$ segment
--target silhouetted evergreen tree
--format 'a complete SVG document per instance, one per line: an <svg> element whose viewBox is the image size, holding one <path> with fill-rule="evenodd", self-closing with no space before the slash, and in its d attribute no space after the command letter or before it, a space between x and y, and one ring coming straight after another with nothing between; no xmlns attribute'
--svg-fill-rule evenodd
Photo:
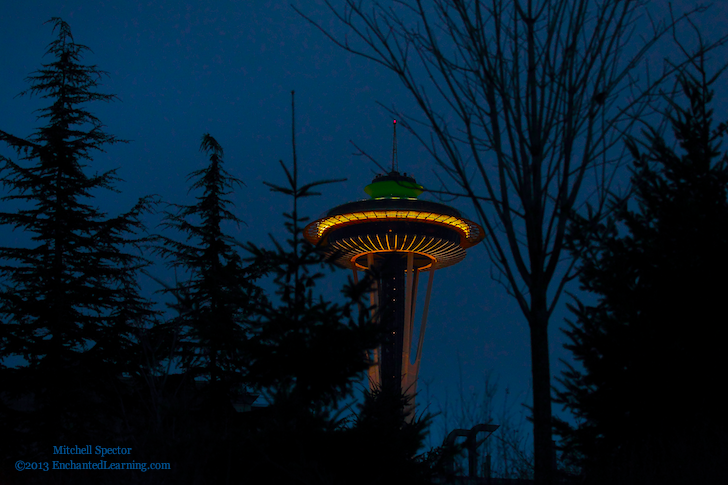
<svg viewBox="0 0 728 485"><path fill-rule="evenodd" d="M304 241L302 235L303 225L309 218L300 216L298 206L301 198L320 194L311 189L334 180L317 181L301 186L298 181L295 147L292 172L281 161L289 186L280 186L266 183L273 191L289 195L293 200L292 212L284 214L289 237L283 245L273 238L274 249L261 248L249 243L247 247L255 260L268 265L274 278L277 300L266 301L260 308L252 348L254 353L249 375L259 388L267 390L271 404L282 409L291 407L313 413L323 413L351 394L352 387L369 365L366 352L376 346L382 333L370 322L367 312L359 312L368 288L368 280L343 288L345 304L334 303L312 293L316 283L324 274L319 269L332 266L317 249Z"/></svg>
<svg viewBox="0 0 728 485"><path fill-rule="evenodd" d="M246 361L244 346L250 335L249 320L259 302L263 300L262 290L253 282L262 275L258 265L246 266L229 241L230 237L224 233L222 225L226 221L238 224L242 221L230 210L231 202L226 198L234 188L245 184L223 169L223 149L211 135L205 133L199 149L210 156L209 165L190 174L187 180L192 180L191 190L203 191L194 205L174 205L176 212L166 212L164 226L186 234L186 241L180 242L166 236L158 236L163 243L156 250L167 258L171 267L180 268L190 275L189 280L165 291L184 296L186 309L170 322L177 333L176 339L177 354L181 359L184 370L194 379L200 378L228 389L235 385L242 386Z"/></svg>
<svg viewBox="0 0 728 485"><path fill-rule="evenodd" d="M145 374L134 385L143 392L139 393L138 424L135 428L135 436L146 458L175 464L173 470L163 476L151 477L153 483L209 483L227 483L241 471L232 463L241 435L234 404L254 398L247 393L251 384L246 377L249 360L248 341L251 332L250 320L265 297L254 281L262 275L260 265L245 265L225 230L224 223L240 223L227 196L236 188L245 184L223 169L223 149L211 135L204 134L199 149L209 155L209 164L189 175L190 191L199 192L195 203L190 205L170 204L171 210L165 212L163 226L182 235L182 242L173 236L159 235L153 249L166 258L169 267L182 270L184 277L173 286L166 286L162 291L172 295L176 301L168 306L178 313L150 329L144 334L145 353L149 358Z"/></svg>
<svg viewBox="0 0 728 485"><path fill-rule="evenodd" d="M2 321L3 395L3 460L34 459L52 453L52 445L111 441L98 439L111 433L115 422L109 421L121 407L117 390L121 376L135 371L137 356L134 349L135 328L153 314L147 301L138 295L136 272L146 261L131 250L144 240L133 235L142 228L139 216L151 206L150 198L141 199L130 211L110 218L93 204L93 198L100 189L115 190L116 170L91 175L86 172L94 153L122 140L106 133L100 120L85 108L90 102L111 102L115 96L96 91L102 71L93 65L82 65L82 56L88 48L74 42L69 25L57 17L51 21L58 36L46 50L51 60L28 78L31 87L22 94L39 95L50 103L39 111L39 119L47 123L26 140L0 130L0 139L18 153L18 163L2 156L2 185L11 192L1 200L21 205L16 212L0 212L0 225L24 231L33 239L27 247L0 247L4 285L0 297L0 317Z"/></svg>
<svg viewBox="0 0 728 485"><path fill-rule="evenodd" d="M426 422L417 422L409 428L404 422L402 398L388 401L370 397L362 408L359 420L340 419L342 401L353 398L354 384L360 381L370 364L367 351L377 346L383 337L380 329L371 320L364 302L371 280L367 278L344 289L344 303L333 303L326 298L313 296L316 283L322 275L321 269L328 266L323 254L303 240L302 230L307 218L300 216L299 205L301 198L319 194L312 189L329 181L320 181L303 185L299 183L294 138L293 169L289 169L281 162L288 184L284 186L268 184L272 191L289 195L293 202L292 212L284 214L289 237L284 244L274 240L275 249L263 249L248 243L247 247L257 260L265 261L270 265L276 287L276 301L268 301L261 309L257 329L252 340L252 362L249 377L261 389L269 404L268 408L255 410L245 417L241 456L245 456L246 483L389 483L375 480L385 470L398 476L405 474L404 464L411 462L422 443L422 433ZM387 456L387 463L367 463L368 457L379 457L378 450L389 450L397 444L380 442L397 434L402 425L409 439L392 457ZM393 462L402 467L393 470L389 467Z"/></svg>
<svg viewBox="0 0 728 485"><path fill-rule="evenodd" d="M728 158L718 150L726 129L725 122L713 128L711 87L718 76L708 77L702 57L693 63L694 75L686 71L678 78L689 104L684 107L672 101L673 114L669 117L679 149L670 147L654 129L645 133L645 142L627 139L633 157L634 210L624 205L616 213L614 224L601 226L598 238L587 240L582 226L575 229L573 242L586 249L582 264L581 287L597 297L597 304L572 307L576 319L567 332L570 342L567 346L584 370L569 368L562 378L563 390L557 393L560 402L575 415L578 425L574 428L562 422L556 427L565 439L566 449L579 461L588 483L666 484L671 483L724 483L728 451L728 431L723 382L726 371L724 329L725 278L728 271Z"/></svg>
<svg viewBox="0 0 728 485"><path fill-rule="evenodd" d="M408 417L406 412L409 397L399 390L395 392L386 388L374 389L365 393L352 427L348 431L349 451L355 451L352 457L371 465L365 474L350 479L347 483L376 484L421 484L430 483L434 472L444 473L443 462L439 460L426 461L426 455L419 455L432 418L428 415ZM445 450L438 450L433 455L441 453ZM351 467L355 465L350 461L347 465Z"/></svg>

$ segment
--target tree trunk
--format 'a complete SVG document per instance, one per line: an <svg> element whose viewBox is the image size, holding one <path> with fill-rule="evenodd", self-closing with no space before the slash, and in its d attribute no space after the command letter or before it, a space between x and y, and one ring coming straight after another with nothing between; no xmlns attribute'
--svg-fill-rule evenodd
<svg viewBox="0 0 728 485"><path fill-rule="evenodd" d="M533 402L535 481L537 485L554 485L552 426L551 419L550 370L548 336L548 323L547 300L544 290L532 289L532 304L529 317L531 348L533 392Z"/></svg>

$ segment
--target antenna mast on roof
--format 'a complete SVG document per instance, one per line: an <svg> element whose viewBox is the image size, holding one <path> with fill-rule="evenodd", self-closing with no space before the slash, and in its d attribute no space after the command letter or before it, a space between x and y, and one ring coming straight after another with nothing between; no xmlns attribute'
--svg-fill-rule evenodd
<svg viewBox="0 0 728 485"><path fill-rule="evenodd" d="M394 172L398 172L397 153L397 148L396 127L397 121L393 119L393 140L392 163L392 171Z"/></svg>

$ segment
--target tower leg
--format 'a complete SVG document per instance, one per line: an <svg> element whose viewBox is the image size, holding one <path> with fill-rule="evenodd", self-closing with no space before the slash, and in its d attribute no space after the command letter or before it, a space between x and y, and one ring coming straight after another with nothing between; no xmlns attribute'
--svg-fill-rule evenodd
<svg viewBox="0 0 728 485"><path fill-rule="evenodd" d="M407 392L406 384L409 371L410 358L414 325L413 302L414 304L413 291L413 266L414 254L408 251L406 259L406 270L405 277L406 281L404 309L403 349L402 353L403 391Z"/></svg>
<svg viewBox="0 0 728 485"><path fill-rule="evenodd" d="M408 412L408 419L412 419L414 416L417 382L422 353L428 313L429 304L434 276L434 269L430 268L427 289L425 297L424 307L419 332L417 349L415 355L415 359L414 363L406 362L406 376L403 382L403 387L407 392L410 397L410 405L407 410Z"/></svg>
<svg viewBox="0 0 728 485"><path fill-rule="evenodd" d="M369 383L369 389L370 391L377 387L381 388L381 357L379 347L371 350L371 362L374 364L370 366L368 371ZM379 293L378 282L375 278L373 282L373 287L370 293L370 302L371 312L370 317L374 320L375 313L379 311L379 301L378 297ZM367 267L371 272L373 265L373 254L367 254Z"/></svg>

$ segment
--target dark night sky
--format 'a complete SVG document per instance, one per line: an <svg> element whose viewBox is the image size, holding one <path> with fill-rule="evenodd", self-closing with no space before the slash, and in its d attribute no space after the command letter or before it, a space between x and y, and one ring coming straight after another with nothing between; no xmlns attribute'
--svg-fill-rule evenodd
<svg viewBox="0 0 728 485"><path fill-rule="evenodd" d="M308 182L325 178L349 178L346 182L325 187L323 196L306 200L302 211L315 218L332 206L364 197L363 187L370 182L377 168L365 158L355 156L350 140L386 164L391 160L391 116L376 101L410 114L418 114L408 95L391 74L375 64L350 55L334 45L282 1L217 2L139 1L6 1L0 19L0 129L25 138L37 127L33 110L46 104L41 98L14 97L28 86L23 79L39 67L47 45L54 37L46 20L58 15L70 24L76 41L93 49L84 60L109 72L101 91L118 95L120 102L90 107L113 135L130 140L130 144L110 146L93 160L92 172L119 167L121 194L99 193L98 203L112 214L130 207L142 195L156 193L169 202L187 203L185 175L203 166L207 159L198 152L200 137L208 131L224 146L226 169L246 182L247 187L231 196L248 226L230 230L235 237L267 245L268 234L284 237L282 211L288 210L287 199L263 187L262 180L282 184L285 180L277 160L291 163L291 90L296 90L296 137L301 181ZM434 411L448 399L455 400L461 370L465 393L480 391L484 373L490 370L515 402L525 401L530 379L529 332L515 301L490 276L491 267L483 247L475 247L463 263L436 273L420 378L421 392L428 382ZM399 130L399 170L410 172L425 186L436 186L433 161L409 133ZM563 298L550 326L552 375L558 376L569 354L562 347L564 339L561 333L567 298ZM708 40L725 34L728 6L720 1L698 23ZM292 2L338 34L344 33L319 0ZM345 272L329 280L322 288L333 293ZM465 200L451 203L468 214L475 213ZM172 284L173 276L160 265L154 271ZM652 2L655 13L666 13L664 0ZM716 107L725 106L725 92L718 91ZM673 2L677 11L696 2ZM16 237L3 233L3 244ZM0 154L13 155L3 145ZM149 217L151 227L159 218ZM655 55L668 55L666 48Z"/></svg>

